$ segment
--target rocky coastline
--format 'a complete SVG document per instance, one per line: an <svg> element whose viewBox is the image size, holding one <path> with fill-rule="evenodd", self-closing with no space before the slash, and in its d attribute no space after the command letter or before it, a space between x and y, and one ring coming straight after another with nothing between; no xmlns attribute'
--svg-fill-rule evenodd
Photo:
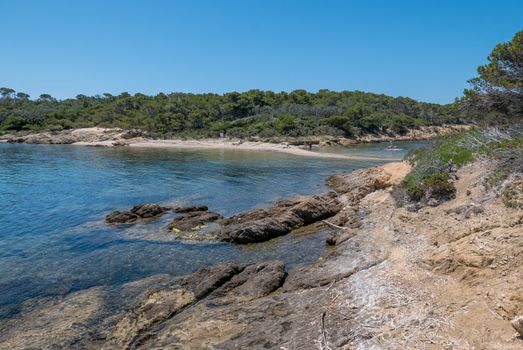
<svg viewBox="0 0 523 350"><path fill-rule="evenodd" d="M399 141L411 141L428 140L454 133L458 133L470 129L473 125L463 124L459 125L424 126L415 129L411 129L402 134L393 133L371 134L356 136L352 138L325 136L295 137L253 138L247 140L234 139L170 140L164 140L152 139L143 131L135 129L127 130L115 128L107 128L97 127L33 133L21 133L0 135L0 142L13 143L44 144L68 144L98 146L122 146L137 145L142 146L146 144L150 147L164 147L172 143L167 141L185 142L186 147L194 146L199 143L201 147L212 144L221 145L241 146L248 142L253 143L278 145L279 143L288 147L316 145L323 146L346 146L364 143Z"/></svg>
<svg viewBox="0 0 523 350"><path fill-rule="evenodd" d="M521 210L504 207L500 198L483 186L483 180L493 168L492 163L478 162L456 171L456 197L435 207L411 207L402 202L399 186L410 169L410 164L399 162L331 176L326 180L333 191L314 196L302 196L281 201L269 208L250 211L228 218L201 218L212 214L207 207L168 208L152 205L140 205L126 212L137 216L133 220L150 220L170 209L188 220L185 227L175 220L168 228L181 239L192 239L183 235L190 232L197 236L206 222L216 223L216 232L204 238L243 244L268 239L306 225L328 226L332 231L327 243L332 245L327 254L314 263L304 264L288 269L279 261L266 261L249 264L224 263L202 269L181 278L160 275L114 287L96 287L72 293L61 299L37 302L29 300L22 312L11 319L0 321L0 349L40 349L44 348L99 349L391 349L454 349L471 347L479 349L520 349L523 341L511 326L510 320L522 313L523 215Z"/></svg>

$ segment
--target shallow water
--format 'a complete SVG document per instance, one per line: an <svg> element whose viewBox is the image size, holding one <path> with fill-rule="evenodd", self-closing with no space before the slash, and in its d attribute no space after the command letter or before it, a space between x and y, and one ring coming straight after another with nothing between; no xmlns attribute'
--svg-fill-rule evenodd
<svg viewBox="0 0 523 350"><path fill-rule="evenodd" d="M97 285L115 285L160 273L179 275L222 261L252 262L270 259L281 259L288 265L315 260L324 252L324 232L319 234L291 234L265 243L243 246L220 243L184 243L171 240L165 227L174 214L170 213L158 220L123 228L114 228L104 225L103 216L113 210L127 209L138 203L158 203L166 205L205 204L212 210L228 216L251 208L265 206L280 198L296 194L309 194L325 191L324 178L332 173L381 164L372 162L300 157L278 153L229 150L208 150L101 148L54 145L0 144L0 283L0 318L16 313L21 302L33 297L56 296ZM328 149L332 152L350 152L354 154L388 156L382 145L377 144L345 149ZM418 147L425 143L407 143L408 148ZM403 157L403 152L394 152L393 158Z"/></svg>

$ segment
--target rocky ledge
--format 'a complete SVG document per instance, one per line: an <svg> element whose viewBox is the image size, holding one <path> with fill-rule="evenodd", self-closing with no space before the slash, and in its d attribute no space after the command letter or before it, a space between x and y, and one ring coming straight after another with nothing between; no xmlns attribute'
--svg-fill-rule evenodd
<svg viewBox="0 0 523 350"><path fill-rule="evenodd" d="M220 222L223 226L218 236L221 241L231 242L240 244L260 242L288 233L294 229L328 218L338 213L343 207L333 192L314 196L300 196L292 199L279 201L274 207L249 211L229 218Z"/></svg>
<svg viewBox="0 0 523 350"><path fill-rule="evenodd" d="M24 135L4 135L0 138L9 143L47 144L83 144L88 145L90 144L104 146L123 146L129 143L142 140L145 135L143 131L135 129L126 130L115 128L107 128L93 127L91 128L83 128L67 130L43 132L39 133Z"/></svg>
<svg viewBox="0 0 523 350"><path fill-rule="evenodd" d="M501 197L484 186L484 181L496 168L490 163L476 163L458 170L455 197L435 207L426 206L412 212L400 204L396 188L410 168L406 163L392 163L382 167L368 169L329 178L338 195L325 194L315 203L320 207L333 197L341 210L324 222L332 228L336 245L316 262L287 268L279 260L247 264L225 263L201 269L186 277L155 276L115 288L97 287L72 293L60 300L34 301L17 316L0 322L0 349L280 349L510 349L521 349L523 339L519 334L522 313L523 211L505 206ZM277 203L277 218L286 218L288 210L299 216L300 201L290 200ZM248 214L255 221L271 218L263 209ZM241 222L247 215L243 214L223 221Z"/></svg>
<svg viewBox="0 0 523 350"><path fill-rule="evenodd" d="M297 196L293 198L279 201L273 207L248 211L228 218L223 218L220 214L208 211L208 206L178 207L172 210L179 215L171 221L167 227L173 238L194 241L218 241L242 244L261 242L286 234L303 226L309 225L338 214L343 207L334 192L324 193L324 194L309 196ZM114 211L106 216L105 221L110 225L132 224L137 222L141 219L149 219L154 218L170 210L157 204L140 204L128 211Z"/></svg>

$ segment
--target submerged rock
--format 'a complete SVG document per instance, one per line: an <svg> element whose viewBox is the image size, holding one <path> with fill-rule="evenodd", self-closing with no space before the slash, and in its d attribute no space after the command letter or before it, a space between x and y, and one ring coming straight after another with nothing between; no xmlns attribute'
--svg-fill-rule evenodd
<svg viewBox="0 0 523 350"><path fill-rule="evenodd" d="M137 215L142 218L151 218L160 215L169 210L169 208L165 207L161 207L160 205L156 204L139 204L131 209L131 212Z"/></svg>
<svg viewBox="0 0 523 350"><path fill-rule="evenodd" d="M174 211L177 213L185 213L201 211L208 211L208 207L204 205L196 205L198 206L194 206L178 207L174 208Z"/></svg>
<svg viewBox="0 0 523 350"><path fill-rule="evenodd" d="M334 193L326 193L320 195L296 197L295 199L282 201L278 202L276 206L268 209L259 209L247 212L230 218L222 222L223 228L219 235L219 240L242 244L266 241L272 238L288 233L294 229L307 225L332 216L336 214L341 210L341 206Z"/></svg>
<svg viewBox="0 0 523 350"><path fill-rule="evenodd" d="M184 216L179 217L174 219L168 226L169 230L177 232L184 231L196 231L202 228L202 226L206 224L223 218L220 214L204 211L198 211L194 212L191 212Z"/></svg>
<svg viewBox="0 0 523 350"><path fill-rule="evenodd" d="M140 204L135 206L129 211L114 211L109 214L105 217L105 221L110 224L131 224L135 222L140 219L148 219L156 217L164 213L170 209L156 204Z"/></svg>
<svg viewBox="0 0 523 350"><path fill-rule="evenodd" d="M129 224L133 223L137 221L139 217L135 214L129 211L122 211L124 212L117 211L113 211L105 217L105 221L110 224Z"/></svg>

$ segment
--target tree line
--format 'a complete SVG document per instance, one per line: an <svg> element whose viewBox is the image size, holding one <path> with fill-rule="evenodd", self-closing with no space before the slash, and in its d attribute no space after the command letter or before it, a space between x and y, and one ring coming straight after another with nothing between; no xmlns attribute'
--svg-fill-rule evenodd
<svg viewBox="0 0 523 350"><path fill-rule="evenodd" d="M132 95L125 92L118 95L105 94L93 96L78 95L74 98L58 100L46 93L33 100L28 94L8 88L0 88L0 129L4 131L22 131L57 130L95 126L144 129L154 135L167 136L214 137L224 132L230 136L241 137L259 136L263 137L284 136L336 135L351 136L367 133L380 133L384 132L405 133L408 129L426 125L435 125L465 122L467 117L452 105L443 105L419 102L405 97L394 97L357 91L346 91L338 92L323 90L313 93L298 89L289 93L254 90L221 94L163 93L153 96L149 96L139 93Z"/></svg>

